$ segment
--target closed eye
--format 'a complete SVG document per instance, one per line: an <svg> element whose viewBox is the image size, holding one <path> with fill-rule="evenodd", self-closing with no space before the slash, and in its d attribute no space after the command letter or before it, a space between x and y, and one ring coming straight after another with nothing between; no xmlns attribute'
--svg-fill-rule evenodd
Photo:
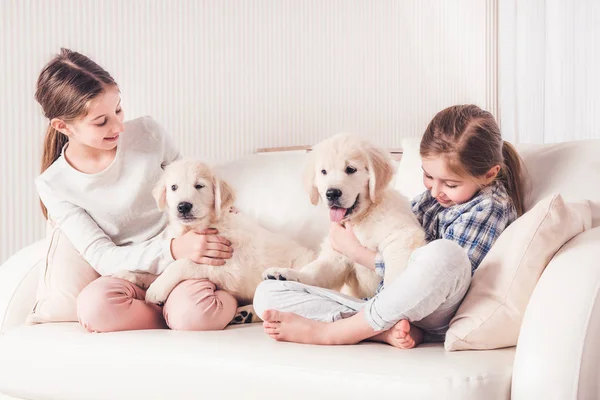
<svg viewBox="0 0 600 400"><path fill-rule="evenodd" d="M106 125L106 124L108 120L106 117L103 122L99 124L95 124L99 127L103 127L102 126ZM122 108L118 108L120 109L116 110L116 114L120 114L122 112Z"/></svg>

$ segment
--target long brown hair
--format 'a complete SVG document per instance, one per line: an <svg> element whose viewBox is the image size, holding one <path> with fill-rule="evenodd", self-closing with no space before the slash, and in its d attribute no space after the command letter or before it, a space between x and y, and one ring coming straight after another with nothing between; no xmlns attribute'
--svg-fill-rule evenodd
<svg viewBox="0 0 600 400"><path fill-rule="evenodd" d="M474 105L456 105L445 109L438 113L429 124L425 132L420 145L420 153L422 157L436 156L443 155L451 168L457 174L474 178L480 178L496 165L501 167L496 179L504 185L520 217L524 211L523 166L521 158L511 144L503 140L497 123L492 114Z"/></svg>
<svg viewBox="0 0 600 400"><path fill-rule="evenodd" d="M105 92L106 88L117 84L110 74L86 56L68 49L62 48L59 54L54 57L43 69L38 78L35 99L41 105L43 113L49 122L44 141L41 165L41 172L43 172L53 164L60 156L63 148L68 141L67 136L53 128L50 123L51 119L58 118L69 123L86 115L92 101ZM40 200L43 216L48 219L47 209Z"/></svg>

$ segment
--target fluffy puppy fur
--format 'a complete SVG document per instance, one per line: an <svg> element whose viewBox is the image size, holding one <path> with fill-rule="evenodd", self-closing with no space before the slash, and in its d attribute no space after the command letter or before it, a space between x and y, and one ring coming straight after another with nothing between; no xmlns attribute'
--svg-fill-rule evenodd
<svg viewBox="0 0 600 400"><path fill-rule="evenodd" d="M192 230L202 230L208 228L217 228L219 235L228 239L232 244L233 251L232 258L226 260L225 265L217 266L197 264L187 259L179 259L169 265L160 276L122 271L116 276L129 280L143 288L148 287L145 301L158 304L164 303L175 286L184 280L206 278L216 284L217 288L225 290L236 297L240 305L251 304L256 287L262 279L261 274L267 266L282 265L291 268L297 268L315 259L315 253L292 240L264 229L256 221L241 213L233 213L229 211L235 200L234 190L224 181L219 179L207 165L191 160L179 160L167 166L153 193L159 208L167 213L169 218L168 228L170 237L178 237Z"/></svg>
<svg viewBox="0 0 600 400"><path fill-rule="evenodd" d="M351 224L360 243L369 249L381 252L385 263L384 285L390 283L406 268L411 253L417 248L425 244L425 233L411 210L409 201L397 191L388 187L395 172L395 166L388 152L355 135L347 134L338 134L318 144L310 155L305 177L306 188L313 205L317 205L321 199L330 209L330 220L344 225ZM356 263L333 249L328 236L322 244L321 251L317 259L298 270L282 268L270 268L263 273L263 279L292 280L311 285L338 290L347 285L343 290L359 298L374 296L381 279L373 269Z"/></svg>

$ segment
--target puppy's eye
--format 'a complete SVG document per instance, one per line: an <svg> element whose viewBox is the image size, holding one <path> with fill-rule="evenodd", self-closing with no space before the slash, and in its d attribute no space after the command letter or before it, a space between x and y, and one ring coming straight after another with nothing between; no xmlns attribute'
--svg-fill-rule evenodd
<svg viewBox="0 0 600 400"><path fill-rule="evenodd" d="M178 186L176 185L172 185L171 188L172 191L176 191L178 188Z"/></svg>
<svg viewBox="0 0 600 400"><path fill-rule="evenodd" d="M347 166L345 170L346 173L348 174L352 174L356 172L357 170L357 169L351 166Z"/></svg>
<svg viewBox="0 0 600 400"><path fill-rule="evenodd" d="M196 187L194 188L198 190L203 188L205 186L201 184L196 184L195 186Z"/></svg>
<svg viewBox="0 0 600 400"><path fill-rule="evenodd" d="M327 175L327 171L324 169L322 170L321 171L322 176L323 175Z"/></svg>

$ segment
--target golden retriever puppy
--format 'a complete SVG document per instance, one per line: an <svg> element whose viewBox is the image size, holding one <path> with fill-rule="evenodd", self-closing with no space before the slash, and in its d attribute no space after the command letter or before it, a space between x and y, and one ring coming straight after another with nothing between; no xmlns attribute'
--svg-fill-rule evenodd
<svg viewBox="0 0 600 400"><path fill-rule="evenodd" d="M251 304L256 287L262 281L261 274L268 266L281 265L291 268L297 268L314 260L316 256L314 252L301 246L292 240L264 229L256 221L241 213L229 213L235 199L234 192L226 182L217 178L207 165L191 160L179 160L167 166L153 193L159 208L167 211L169 218L168 228L171 237L176 237L194 229L216 228L221 236L226 237L232 244L234 250L231 258L226 260L225 265L217 266L198 264L186 259L179 259L168 266L160 276L122 271L114 276L126 279L143 288L148 287L145 301L158 304L164 303L173 289L183 280L207 278L219 288L227 291L237 298L240 305Z"/></svg>
<svg viewBox="0 0 600 400"><path fill-rule="evenodd" d="M381 252L385 263L384 285L392 282L406 267L411 253L417 248L425 244L425 233L411 210L409 201L397 191L388 186L395 172L393 161L388 152L359 137L348 134L338 134L316 145L309 157L305 181L312 205L318 205L320 198L329 208L330 221L343 224L351 224L360 243L368 249ZM374 296L381 279L374 270L353 262L348 258L333 249L327 236L322 244L321 251L317 259L298 270L283 268L271 268L262 273L264 279L290 280L321 287L340 290L345 283L354 297L362 298Z"/></svg>

